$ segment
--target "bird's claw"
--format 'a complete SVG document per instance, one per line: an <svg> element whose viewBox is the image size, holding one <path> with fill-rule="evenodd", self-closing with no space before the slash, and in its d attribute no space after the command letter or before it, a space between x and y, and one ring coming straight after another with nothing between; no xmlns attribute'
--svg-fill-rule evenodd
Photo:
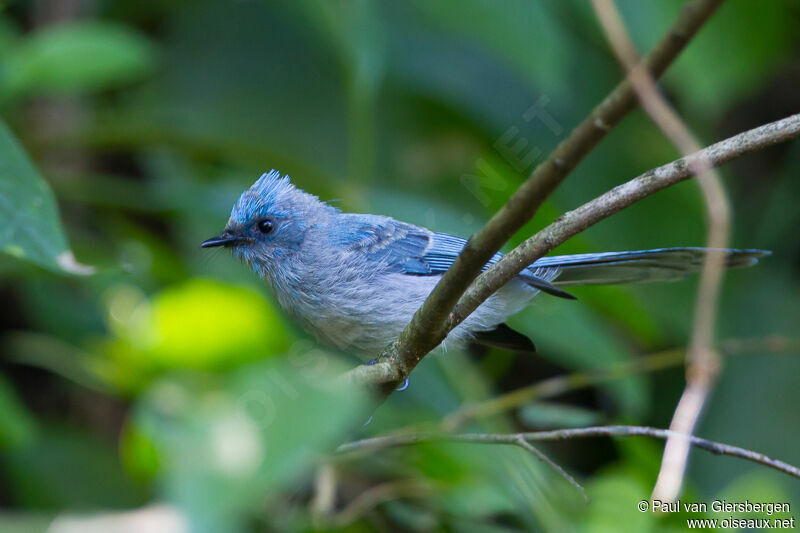
<svg viewBox="0 0 800 533"><path fill-rule="evenodd" d="M395 389L397 392L401 392L406 390L409 386L410 382L409 377L406 377L403 384Z"/></svg>
<svg viewBox="0 0 800 533"><path fill-rule="evenodd" d="M409 386L410 382L409 377L406 377L402 385L401 385L395 389L398 393L406 390ZM377 359L372 360L367 362L364 364L370 366L377 363ZM373 417L371 415L366 422L364 422L363 426L369 425L372 421Z"/></svg>

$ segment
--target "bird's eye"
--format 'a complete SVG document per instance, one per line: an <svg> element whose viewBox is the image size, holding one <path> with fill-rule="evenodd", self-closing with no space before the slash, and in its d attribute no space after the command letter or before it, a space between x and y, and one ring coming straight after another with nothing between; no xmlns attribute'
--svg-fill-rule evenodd
<svg viewBox="0 0 800 533"><path fill-rule="evenodd" d="M264 234L268 234L274 229L274 225L272 219L263 219L256 224L260 232Z"/></svg>

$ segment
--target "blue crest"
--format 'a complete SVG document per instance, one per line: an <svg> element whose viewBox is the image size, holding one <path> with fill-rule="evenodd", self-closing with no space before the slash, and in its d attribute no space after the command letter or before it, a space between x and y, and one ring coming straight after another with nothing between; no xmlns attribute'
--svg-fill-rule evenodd
<svg viewBox="0 0 800 533"><path fill-rule="evenodd" d="M319 201L317 197L298 189L292 184L288 175L282 176L280 172L274 169L269 172L265 173L247 190L238 199L231 212L230 221L237 225L245 225L251 221L268 215L276 217L288 217L294 212L302 212L321 205L327 207Z"/></svg>

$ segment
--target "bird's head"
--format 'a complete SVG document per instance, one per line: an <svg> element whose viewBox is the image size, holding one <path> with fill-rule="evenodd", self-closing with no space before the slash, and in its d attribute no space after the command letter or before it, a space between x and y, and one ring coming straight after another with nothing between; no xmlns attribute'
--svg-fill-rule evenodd
<svg viewBox="0 0 800 533"><path fill-rule="evenodd" d="M308 228L336 211L316 197L296 188L290 181L288 176L282 176L276 169L262 175L249 189L242 193L232 209L230 217L222 233L203 242L201 246L205 248L223 246L232 250L235 256L242 258L263 274L276 262L289 255L299 247Z"/></svg>

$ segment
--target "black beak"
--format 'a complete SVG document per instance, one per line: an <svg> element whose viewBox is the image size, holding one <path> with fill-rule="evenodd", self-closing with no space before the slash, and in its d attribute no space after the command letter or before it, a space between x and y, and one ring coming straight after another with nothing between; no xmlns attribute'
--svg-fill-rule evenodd
<svg viewBox="0 0 800 533"><path fill-rule="evenodd" d="M231 235L225 232L224 232L218 236L213 237L202 242L201 245L202 248L206 248L222 246L230 246L234 244L248 240L247 238Z"/></svg>

